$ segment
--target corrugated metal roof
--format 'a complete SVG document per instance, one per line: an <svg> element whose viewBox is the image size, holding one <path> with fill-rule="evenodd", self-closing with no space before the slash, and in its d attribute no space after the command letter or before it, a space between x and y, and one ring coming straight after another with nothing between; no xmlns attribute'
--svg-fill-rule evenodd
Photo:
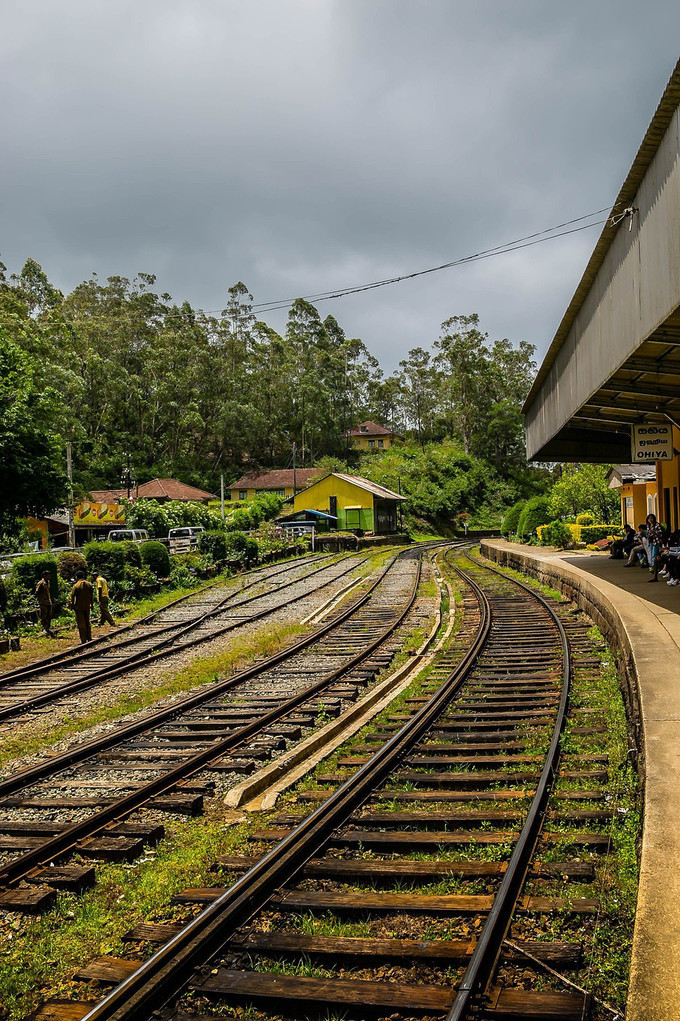
<svg viewBox="0 0 680 1021"><path fill-rule="evenodd" d="M362 477L333 472L332 475L359 488L372 493L380 498L396 500L405 500L405 497Z"/></svg>

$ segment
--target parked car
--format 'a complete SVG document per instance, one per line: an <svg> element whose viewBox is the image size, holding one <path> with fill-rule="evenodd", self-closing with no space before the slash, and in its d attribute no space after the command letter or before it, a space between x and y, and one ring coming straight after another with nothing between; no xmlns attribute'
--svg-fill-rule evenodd
<svg viewBox="0 0 680 1021"><path fill-rule="evenodd" d="M107 539L111 541L132 541L140 543L149 540L148 530L143 529L116 529L108 532Z"/></svg>
<svg viewBox="0 0 680 1021"><path fill-rule="evenodd" d="M205 531L204 526L183 526L170 529L168 535L168 539L170 540L178 538L190 538L195 536L197 538L199 534Z"/></svg>
<svg viewBox="0 0 680 1021"><path fill-rule="evenodd" d="M168 545L171 553L181 553L190 551L196 549L198 545L199 535L205 531L204 526L181 526L169 530L168 535Z"/></svg>

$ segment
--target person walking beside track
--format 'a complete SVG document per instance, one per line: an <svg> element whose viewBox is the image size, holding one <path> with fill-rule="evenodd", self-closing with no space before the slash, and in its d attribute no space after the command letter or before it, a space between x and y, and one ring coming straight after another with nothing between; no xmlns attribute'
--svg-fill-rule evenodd
<svg viewBox="0 0 680 1021"><path fill-rule="evenodd" d="M96 589L100 615L99 626L103 626L105 622L113 626L117 626L109 611L109 593L107 581L99 572L93 572L94 581L94 585Z"/></svg>
<svg viewBox="0 0 680 1021"><path fill-rule="evenodd" d="M53 611L53 605L51 597L50 582L50 571L43 571L41 579L36 586L35 593L39 606L40 622L43 630L48 637L56 638L56 634L51 630L51 623Z"/></svg>
<svg viewBox="0 0 680 1021"><path fill-rule="evenodd" d="M93 604L93 585L87 581L83 571L77 571L76 576L76 581L72 588L69 601L69 605L73 608L79 633L81 645L92 639L90 615Z"/></svg>

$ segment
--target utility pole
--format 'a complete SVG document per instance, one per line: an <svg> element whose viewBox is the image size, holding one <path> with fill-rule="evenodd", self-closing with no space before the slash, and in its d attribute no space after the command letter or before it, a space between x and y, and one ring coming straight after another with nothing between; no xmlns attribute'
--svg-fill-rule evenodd
<svg viewBox="0 0 680 1021"><path fill-rule="evenodd" d="M296 444L294 441L293 446L293 500L295 499L296 491ZM293 504L293 510L294 508L294 502Z"/></svg>
<svg viewBox="0 0 680 1021"><path fill-rule="evenodd" d="M221 517L223 521L225 518L225 508L224 485L224 476L223 473L220 477L220 482L221 504Z"/></svg>
<svg viewBox="0 0 680 1021"><path fill-rule="evenodd" d="M72 446L69 440L66 446L67 470L67 474L69 482L68 501L68 519L69 547L75 548L75 531L73 509L73 495L72 472Z"/></svg>

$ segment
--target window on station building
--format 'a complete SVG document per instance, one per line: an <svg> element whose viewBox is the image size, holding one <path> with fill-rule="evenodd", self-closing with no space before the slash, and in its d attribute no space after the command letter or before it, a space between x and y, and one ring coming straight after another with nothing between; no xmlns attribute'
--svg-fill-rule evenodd
<svg viewBox="0 0 680 1021"><path fill-rule="evenodd" d="M379 439L378 442L378 446L379 448L383 448L384 446L384 441L381 439Z"/></svg>
<svg viewBox="0 0 680 1021"><path fill-rule="evenodd" d="M246 500L247 498L247 490L240 490L239 493L239 500Z"/></svg>
<svg viewBox="0 0 680 1021"><path fill-rule="evenodd" d="M375 447L375 440L371 439L368 441L370 449Z"/></svg>

